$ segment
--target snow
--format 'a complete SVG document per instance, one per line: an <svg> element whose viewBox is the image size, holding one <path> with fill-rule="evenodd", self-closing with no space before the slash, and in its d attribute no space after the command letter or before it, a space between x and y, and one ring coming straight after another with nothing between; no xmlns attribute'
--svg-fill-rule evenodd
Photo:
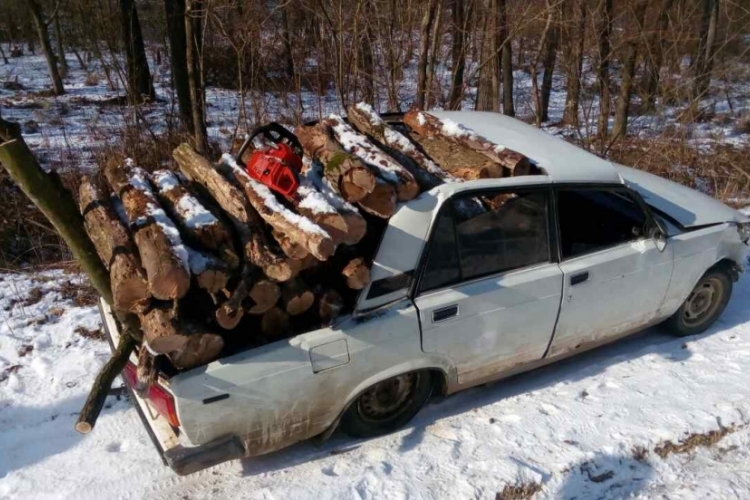
<svg viewBox="0 0 750 500"><path fill-rule="evenodd" d="M211 261L210 257L203 253L190 247L185 246L188 252L189 258L189 265L191 274L196 276L200 274L206 270L208 266Z"/></svg>
<svg viewBox="0 0 750 500"><path fill-rule="evenodd" d="M381 438L360 441L337 433L320 448L305 442L270 455L228 463L181 479L162 465L135 411L126 400L110 397L94 431L83 437L71 428L96 372L108 355L107 343L74 333L78 325L92 330L101 326L95 306L76 306L57 291L66 280L80 281L77 276L48 270L38 274L10 273L0 274L0 374L17 365L22 366L0 383L0 498L69 499L200 499L349 498L387 499L398 498L492 498L505 487L534 481L542 487L533 499L666 498L744 498L750 487L750 387L750 309L750 276L744 274L735 287L734 297L719 322L703 335L679 340L656 329L528 374L434 400L403 430ZM662 458L653 450L667 441L677 443L692 433L701 433L728 428L728 434L715 444ZM35 286L44 291L38 304L23 305ZM34 349L21 356L28 344Z"/></svg>
<svg viewBox="0 0 750 500"><path fill-rule="evenodd" d="M317 234L324 237L330 237L327 232L307 218L294 213L289 210L280 203L268 187L254 180L238 165L233 157L226 153L221 156L221 162L231 168L241 176L246 184L248 184L262 199L266 207L283 217L292 224L298 227L308 234Z"/></svg>
<svg viewBox="0 0 750 500"><path fill-rule="evenodd" d="M311 184L316 190L316 192L323 196L328 203L338 211L349 212L358 212L357 208L345 200L333 190L328 180L323 177L323 167L318 161L314 161L306 156L303 159L304 168L301 177L301 181L304 185Z"/></svg>
<svg viewBox="0 0 750 500"><path fill-rule="evenodd" d="M136 189L145 193L149 199L146 205L146 217L134 221L130 221L131 226L138 227L149 222L149 219L154 221L160 228L169 240L170 246L175 256L184 269L189 270L189 257L188 252L183 243L178 229L158 203L148 180L148 173L140 167L132 167L133 163L131 159L125 161L131 168L132 175L130 176L129 181Z"/></svg>
<svg viewBox="0 0 750 500"><path fill-rule="evenodd" d="M176 203L176 208L184 219L184 223L188 228L197 229L207 226L220 224L218 219L202 205L198 199L186 190ZM158 170L152 174L159 192L164 194L181 185L177 177L172 171L166 170Z"/></svg>

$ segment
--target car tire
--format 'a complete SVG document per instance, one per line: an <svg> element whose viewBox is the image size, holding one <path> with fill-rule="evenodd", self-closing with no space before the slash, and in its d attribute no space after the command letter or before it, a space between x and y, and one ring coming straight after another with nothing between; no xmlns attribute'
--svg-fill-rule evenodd
<svg viewBox="0 0 750 500"><path fill-rule="evenodd" d="M427 401L433 392L434 384L434 378L432 372L425 370L408 373L382 381L369 388L355 399L343 415L340 428L348 435L359 438L367 438L387 434L401 428L413 418Z"/></svg>
<svg viewBox="0 0 750 500"><path fill-rule="evenodd" d="M665 322L665 326L676 336L683 337L699 334L708 329L721 315L729 302L733 287L732 279L726 271L720 268L712 268L703 275L680 308Z"/></svg>

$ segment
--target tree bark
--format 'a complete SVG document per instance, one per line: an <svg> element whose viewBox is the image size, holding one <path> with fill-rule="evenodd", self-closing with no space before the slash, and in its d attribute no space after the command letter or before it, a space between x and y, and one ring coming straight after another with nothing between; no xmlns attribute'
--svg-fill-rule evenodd
<svg viewBox="0 0 750 500"><path fill-rule="evenodd" d="M611 48L610 41L612 29L612 0L599 0L597 8L596 28L597 34L599 58L597 70L597 75L600 91L600 110L598 121L597 133L603 146L604 140L609 135L610 97L610 68Z"/></svg>
<svg viewBox="0 0 750 500"><path fill-rule="evenodd" d="M63 78L67 76L68 70L68 66L67 61L65 57L64 46L62 36L62 32L60 24L60 14L58 10L54 18L54 24L55 34L57 49L57 54L59 65L59 69L60 73Z"/></svg>
<svg viewBox="0 0 750 500"><path fill-rule="evenodd" d="M191 273L196 279L198 286L203 289L212 294L217 293L225 289L229 280L229 270L225 262L213 256L186 246L189 256L189 264Z"/></svg>
<svg viewBox="0 0 750 500"><path fill-rule="evenodd" d="M436 15L438 0L428 0L427 6L422 17L420 29L420 47L418 63L417 91L415 101L415 106L420 109L424 109L426 102L426 97L429 90L427 88L427 75L429 52L431 31Z"/></svg>
<svg viewBox="0 0 750 500"><path fill-rule="evenodd" d="M630 40L628 42L626 56L623 66L622 73L622 79L617 104L615 119L613 126L613 138L624 137L627 133L627 127L630 105L630 99L632 91L635 74L637 60L639 39L643 29L644 18L648 0L638 0L633 11L635 18L636 32L631 34Z"/></svg>
<svg viewBox="0 0 750 500"><path fill-rule="evenodd" d="M477 99L475 109L481 111L500 111L499 84L499 74L500 70L497 54L499 49L496 23L498 16L496 12L499 4L497 0L484 0L484 9L487 13L482 24L479 78L477 89Z"/></svg>
<svg viewBox="0 0 750 500"><path fill-rule="evenodd" d="M573 27L568 30L566 38L568 45L569 56L566 64L567 80L567 92L563 120L567 124L574 126L579 126L579 119L578 115L580 103L580 92L584 50L587 9L585 0L570 0L570 6L573 10L567 23Z"/></svg>
<svg viewBox="0 0 750 500"><path fill-rule="evenodd" d="M664 45L664 37L669 25L669 13L675 0L662 0L655 27L650 37L649 45L650 49L649 57L646 60L646 67L645 72L646 76L645 91L645 100L644 104L645 110L650 111L654 110L656 96L659 88L660 74L663 61Z"/></svg>
<svg viewBox="0 0 750 500"><path fill-rule="evenodd" d="M714 57L715 55L715 43L718 26L718 21L720 4L720 0L703 0L703 12L698 50L694 65L694 83L692 91L692 100L694 104L707 93L710 83Z"/></svg>
<svg viewBox="0 0 750 500"><path fill-rule="evenodd" d="M311 308L315 300L315 296L306 284L299 279L295 278L284 283L281 287L281 293L280 304L284 311L291 316L299 315L305 312Z"/></svg>
<svg viewBox="0 0 750 500"><path fill-rule="evenodd" d="M138 248L142 264L146 271L150 291L155 298L163 300L172 300L184 297L190 286L190 279L188 255L179 236L177 229L163 211L150 187L146 172L140 168L127 165L119 165L113 162L104 168L105 176L117 196L122 200L123 206L130 222L136 244Z"/></svg>
<svg viewBox="0 0 750 500"><path fill-rule="evenodd" d="M145 101L153 101L156 97L147 60L143 38L136 8L135 0L119 0L124 45L126 50L127 84L129 99L134 103L139 103Z"/></svg>
<svg viewBox="0 0 750 500"><path fill-rule="evenodd" d="M55 95L63 95L65 91L62 79L58 68L56 55L55 55L51 45L47 22L43 18L43 14L40 6L38 0L28 0L27 3L34 21L39 39L45 58L52 83L53 91Z"/></svg>
<svg viewBox="0 0 750 500"><path fill-rule="evenodd" d="M471 7L474 2L470 3L469 12L466 12L465 4L465 0L452 0L451 4L452 26L451 69L451 85L448 103L448 109L455 110L461 109L463 94L464 77L466 58L467 30L467 21L471 16Z"/></svg>
<svg viewBox="0 0 750 500"><path fill-rule="evenodd" d="M502 103L503 101L503 114L514 117L515 115L513 92L512 46L509 34L507 12L506 0L495 0L498 2L499 30L499 35L503 45L501 55L501 66L503 90Z"/></svg>
<svg viewBox="0 0 750 500"><path fill-rule="evenodd" d="M325 324L329 324L337 318L343 308L343 299L338 291L331 289L323 289L318 296L318 314L323 322Z"/></svg>
<svg viewBox="0 0 750 500"><path fill-rule="evenodd" d="M275 283L268 280L258 280L247 295L255 304L247 310L249 314L259 315L264 313L276 305L281 296L281 288Z"/></svg>
<svg viewBox="0 0 750 500"><path fill-rule="evenodd" d="M544 71L541 90L541 122L545 122L549 120L549 106L553 80L557 57L557 53L560 42L560 26L562 23L562 3L559 2L554 8L552 23L544 48L544 52L542 58L542 62Z"/></svg>
<svg viewBox="0 0 750 500"><path fill-rule="evenodd" d="M114 307L120 310L137 313L143 312L148 308L151 298L147 279L135 246L128 231L111 206L108 194L86 176L79 187L79 206L84 218L85 229L95 246L102 262L109 271Z"/></svg>
<svg viewBox="0 0 750 500"><path fill-rule="evenodd" d="M185 0L164 0L170 54L171 74L172 80L176 93L181 121L191 134L195 133L193 121L190 89L186 53L187 55Z"/></svg>
<svg viewBox="0 0 750 500"><path fill-rule="evenodd" d="M185 14L186 54L186 61L188 81L188 86L190 97L194 139L197 152L201 154L207 153L209 148L206 126L202 84L203 77L200 51L202 33L200 28L202 24L203 13L201 0L186 0Z"/></svg>

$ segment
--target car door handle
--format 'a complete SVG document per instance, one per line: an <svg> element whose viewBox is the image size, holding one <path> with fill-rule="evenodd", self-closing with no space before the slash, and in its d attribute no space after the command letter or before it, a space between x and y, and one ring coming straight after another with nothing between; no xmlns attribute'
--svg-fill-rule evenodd
<svg viewBox="0 0 750 500"><path fill-rule="evenodd" d="M570 279L570 285L573 286L584 282L588 280L589 276L589 272L588 271L577 274L573 275L572 275Z"/></svg>
<svg viewBox="0 0 750 500"><path fill-rule="evenodd" d="M458 315L459 309L458 305L453 305L432 311L432 322L435 323L441 321L443 321Z"/></svg>

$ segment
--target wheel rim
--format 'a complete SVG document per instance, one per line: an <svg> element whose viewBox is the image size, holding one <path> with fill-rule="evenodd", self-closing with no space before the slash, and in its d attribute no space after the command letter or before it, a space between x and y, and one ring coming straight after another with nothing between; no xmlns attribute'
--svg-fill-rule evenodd
<svg viewBox="0 0 750 500"><path fill-rule="evenodd" d="M711 277L700 282L691 293L687 300L683 308L683 320L686 325L693 327L701 324L713 315L717 309L723 297L723 288L722 284L718 278Z"/></svg>
<svg viewBox="0 0 750 500"><path fill-rule="evenodd" d="M381 422L389 420L401 414L413 398L419 375L418 373L410 373L388 379L373 386L360 396L358 403L358 410L362 418L371 422Z"/></svg>

